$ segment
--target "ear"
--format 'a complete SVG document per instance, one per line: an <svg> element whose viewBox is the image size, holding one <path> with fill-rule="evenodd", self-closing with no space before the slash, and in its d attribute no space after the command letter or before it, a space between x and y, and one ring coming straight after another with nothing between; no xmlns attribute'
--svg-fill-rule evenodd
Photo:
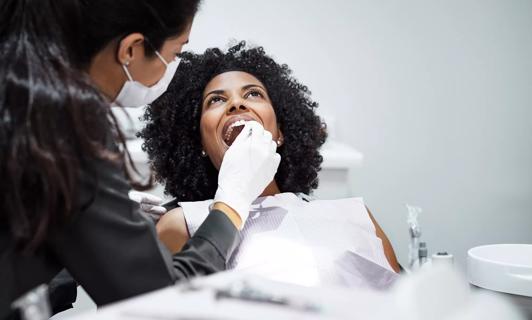
<svg viewBox="0 0 532 320"><path fill-rule="evenodd" d="M278 131L278 138L276 142L277 143L277 147L279 147L283 145L284 143L284 136L281 130L279 128Z"/></svg>
<svg viewBox="0 0 532 320"><path fill-rule="evenodd" d="M140 56L144 56L144 36L140 33L131 33L125 37L118 43L117 54L117 59L120 64L125 65L130 63Z"/></svg>

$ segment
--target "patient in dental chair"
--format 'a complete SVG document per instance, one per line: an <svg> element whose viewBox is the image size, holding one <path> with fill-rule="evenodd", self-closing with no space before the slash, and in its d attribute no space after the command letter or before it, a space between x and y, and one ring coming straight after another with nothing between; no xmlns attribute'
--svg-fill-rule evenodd
<svg viewBox="0 0 532 320"><path fill-rule="evenodd" d="M281 162L275 178L253 204L249 217L241 233L242 241L228 263L228 268L259 275L276 280L312 286L336 286L386 288L392 283L400 269L390 242L361 199L313 200L309 195L318 185L318 174L322 160L319 149L326 139L326 128L314 111L318 105L310 98L310 91L293 77L288 67L277 63L265 53L262 47L248 47L242 42L224 52L218 48L209 49L202 54L184 53L178 70L167 92L148 107L145 117L147 124L141 135L145 140L144 149L148 152L156 179L165 185L165 192L175 197L166 213L157 224L157 230L160 238L170 251L177 253L205 218L217 187L217 171L221 164L224 154L243 128L246 121L257 121L269 131L277 144Z"/></svg>

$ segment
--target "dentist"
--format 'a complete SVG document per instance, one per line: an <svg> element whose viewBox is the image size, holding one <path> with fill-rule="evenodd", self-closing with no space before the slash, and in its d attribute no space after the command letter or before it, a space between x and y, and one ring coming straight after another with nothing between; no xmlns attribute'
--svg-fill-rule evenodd
<svg viewBox="0 0 532 320"><path fill-rule="evenodd" d="M238 230L245 223L251 203L274 177L280 160L270 134L255 122L248 123L240 136L227 152L219 173L219 186L214 204L207 219L180 253L172 256L158 240L153 224L128 197L130 186L127 151L120 131L110 112L110 106L135 107L148 104L164 93L178 66L177 56L187 41L200 0L0 0L0 195L0 319L13 315L12 302L40 284L47 282L64 267L100 306L169 285L181 279L208 274L225 269L226 263L239 239Z"/></svg>

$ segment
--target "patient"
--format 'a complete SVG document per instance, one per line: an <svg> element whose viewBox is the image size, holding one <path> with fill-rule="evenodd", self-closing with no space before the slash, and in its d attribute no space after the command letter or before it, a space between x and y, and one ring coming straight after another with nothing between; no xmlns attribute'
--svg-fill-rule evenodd
<svg viewBox="0 0 532 320"><path fill-rule="evenodd" d="M168 213L161 218L157 225L158 236L173 253L179 251L203 220L217 188L217 171L220 166L225 152L240 133L246 121L257 121L271 133L281 156L281 162L276 176L253 205L248 219L242 231L242 242L228 263L228 267L280 280L306 285L386 286L400 269L390 242L363 202L361 198L334 200L313 200L308 196L318 185L318 174L322 160L318 150L326 138L325 126L315 112L318 103L311 101L309 89L294 79L288 66L278 64L264 52L262 47L247 48L242 41L225 52L215 48L209 49L203 54L184 53L178 70L167 92L148 107L145 117L147 125L141 133L157 180L165 185L165 192L175 197Z"/></svg>

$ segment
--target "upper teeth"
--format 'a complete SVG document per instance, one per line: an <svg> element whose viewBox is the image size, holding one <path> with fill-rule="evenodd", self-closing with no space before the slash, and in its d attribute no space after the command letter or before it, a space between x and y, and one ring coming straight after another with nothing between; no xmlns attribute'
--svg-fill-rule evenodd
<svg viewBox="0 0 532 320"><path fill-rule="evenodd" d="M230 129L235 128L233 127L238 126L245 125L246 121L244 120L239 120L233 123L229 126Z"/></svg>
<svg viewBox="0 0 532 320"><path fill-rule="evenodd" d="M226 139L224 140L229 140L232 132L235 127L245 125L245 123L248 121L244 120L239 120L231 124L228 128L224 138Z"/></svg>

